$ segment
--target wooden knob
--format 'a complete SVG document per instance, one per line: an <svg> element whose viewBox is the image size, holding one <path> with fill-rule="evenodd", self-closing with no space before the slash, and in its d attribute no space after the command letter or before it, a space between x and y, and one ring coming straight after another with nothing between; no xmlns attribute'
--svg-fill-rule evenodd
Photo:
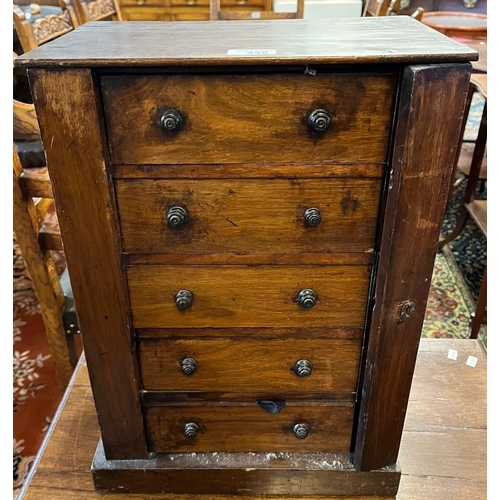
<svg viewBox="0 0 500 500"><path fill-rule="evenodd" d="M300 423L295 425L294 424L293 431L294 434L297 439L303 439L307 438L309 429L307 425L303 423Z"/></svg>
<svg viewBox="0 0 500 500"><path fill-rule="evenodd" d="M188 290L181 290L176 293L175 298L175 302L177 307L180 311L184 311L190 308L192 304L194 297L193 293Z"/></svg>
<svg viewBox="0 0 500 500"><path fill-rule="evenodd" d="M318 208L314 207L309 207L311 208L306 209L303 214L305 223L308 226L313 227L317 227L321 222L321 214Z"/></svg>
<svg viewBox="0 0 500 500"><path fill-rule="evenodd" d="M309 117L309 126L314 132L321 133L325 132L329 127L331 122L331 118L325 110L321 109L317 109L312 112Z"/></svg>
<svg viewBox="0 0 500 500"><path fill-rule="evenodd" d="M184 428L184 432L185 436L189 438L193 438L197 436L198 428L197 424L193 423L187 423Z"/></svg>
<svg viewBox="0 0 500 500"><path fill-rule="evenodd" d="M314 291L310 289L304 289L299 292L299 293L297 297L297 300L300 306L307 309L310 308L314 307L317 301L317 297Z"/></svg>
<svg viewBox="0 0 500 500"><path fill-rule="evenodd" d="M188 376L192 375L196 372L197 368L197 363L195 359L191 358L184 358L181 362L181 369L183 373L183 374Z"/></svg>
<svg viewBox="0 0 500 500"><path fill-rule="evenodd" d="M299 377L304 378L309 377L312 373L313 367L311 362L307 360L300 360L295 363L294 368L294 373Z"/></svg>
<svg viewBox="0 0 500 500"><path fill-rule="evenodd" d="M180 206L174 206L169 209L167 213L167 222L169 227L175 229L179 228L186 224L188 220L188 214L187 210Z"/></svg>
<svg viewBox="0 0 500 500"><path fill-rule="evenodd" d="M168 109L161 114L160 119L160 124L163 130L170 132L173 132L179 130L183 120L181 114L178 110L174 109Z"/></svg>

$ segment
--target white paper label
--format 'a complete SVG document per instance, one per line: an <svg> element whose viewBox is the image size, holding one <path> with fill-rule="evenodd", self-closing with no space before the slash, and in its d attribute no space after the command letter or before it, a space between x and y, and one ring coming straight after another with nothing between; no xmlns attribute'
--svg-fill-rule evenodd
<svg viewBox="0 0 500 500"><path fill-rule="evenodd" d="M477 358L473 356L469 356L466 362L466 365L473 367L475 367L477 363L478 359Z"/></svg>
<svg viewBox="0 0 500 500"><path fill-rule="evenodd" d="M260 17L260 12L252 12L251 15L252 18L255 19L259 19Z"/></svg>
<svg viewBox="0 0 500 500"><path fill-rule="evenodd" d="M458 352L458 351L453 349L449 349L447 358L453 360L457 360Z"/></svg>
<svg viewBox="0 0 500 500"><path fill-rule="evenodd" d="M228 56L250 56L271 55L276 55L276 49L230 49L226 52Z"/></svg>

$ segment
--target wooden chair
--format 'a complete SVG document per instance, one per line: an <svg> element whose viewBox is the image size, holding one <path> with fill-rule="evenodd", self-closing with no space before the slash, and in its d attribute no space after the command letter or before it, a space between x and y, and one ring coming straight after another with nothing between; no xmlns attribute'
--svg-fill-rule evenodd
<svg viewBox="0 0 500 500"><path fill-rule="evenodd" d="M473 75L471 79L471 89L481 92L486 99L470 165L461 172L467 176L467 185L464 197L463 205L458 218L457 224L450 234L439 243L439 249L456 238L462 231L469 217L474 221L484 236L487 237L487 201L475 199L478 184L481 180L481 176L486 174L486 166L484 162L487 138L487 90L486 75ZM487 323L486 302L487 298L486 269L482 282L476 310L472 317L471 338L476 339L481 325ZM468 116L466 111L462 127L462 135L465 128L465 122ZM456 168L459 168L460 163L456 161ZM468 100L470 106L470 96Z"/></svg>
<svg viewBox="0 0 500 500"><path fill-rule="evenodd" d="M34 107L34 104L25 103L13 99L13 136L14 140L40 140L40 133Z"/></svg>
<svg viewBox="0 0 500 500"><path fill-rule="evenodd" d="M425 12L424 8L418 7L413 14L410 15L410 17L420 22L422 22L423 16Z"/></svg>
<svg viewBox="0 0 500 500"><path fill-rule="evenodd" d="M363 12L363 16L374 17L382 16L386 16L391 3L391 0L367 0Z"/></svg>
<svg viewBox="0 0 500 500"><path fill-rule="evenodd" d="M67 386L77 361L77 351L74 335L80 333L67 269L59 279L50 250L62 251L62 245L59 231L43 223L53 214L54 206L51 184L46 169L23 169L14 146L13 155L13 228L28 272L31 278L34 290L39 302L56 373L63 388Z"/></svg>
<svg viewBox="0 0 500 500"><path fill-rule="evenodd" d="M454 169L462 174L452 183L450 194L469 178L473 155L473 148L470 146L477 141L464 139L464 135L467 121L471 106L472 101L474 94L478 93L487 99L487 78L486 74L472 74L470 83L460 135L460 141L457 150ZM487 154L485 150L482 159L479 175L479 179L481 190L484 189L487 178Z"/></svg>
<svg viewBox="0 0 500 500"><path fill-rule="evenodd" d="M303 19L304 15L304 0L297 0L297 12L280 12L264 11L248 12L233 10L220 10L220 0L210 0L210 20L266 20L289 19Z"/></svg>
<svg viewBox="0 0 500 500"><path fill-rule="evenodd" d="M91 21L99 21L111 17L112 20L123 21L123 19L118 1L119 0L96 0L87 2L83 0L74 0L77 7L82 24Z"/></svg>
<svg viewBox="0 0 500 500"><path fill-rule="evenodd" d="M401 7L401 0L367 0L363 13L363 16L367 16L372 17L381 16L398 15L399 11ZM409 16L421 22L425 12L423 8L420 7L415 10L415 12Z"/></svg>
<svg viewBox="0 0 500 500"><path fill-rule="evenodd" d="M50 15L31 23L26 19L24 11L17 5L13 4L13 15L14 25L23 51L27 52L34 49L71 31L79 25L74 9L71 5L66 6L61 0L62 15ZM34 106L28 103L19 101L14 99L14 141L17 147L21 162L24 167L38 167L44 165L44 154L39 135ZM16 58L18 54L14 52L12 57Z"/></svg>
<svg viewBox="0 0 500 500"><path fill-rule="evenodd" d="M45 156L39 133L38 124L33 104L26 103L13 99L13 140L22 165L25 168L41 167L45 166Z"/></svg>
<svg viewBox="0 0 500 500"><path fill-rule="evenodd" d="M401 7L401 0L391 0L389 7L385 15L397 15Z"/></svg>
<svg viewBox="0 0 500 500"><path fill-rule="evenodd" d="M392 0L387 11L386 15L398 15L401 8L401 0ZM423 8L419 7L408 17L410 17L422 23L422 21L425 11Z"/></svg>
<svg viewBox="0 0 500 500"><path fill-rule="evenodd" d="M43 44L55 39L71 31L79 25L78 20L72 7L69 4L60 15L51 15L31 23L26 19L24 11L14 3L13 8L13 18L16 31L24 53L32 50Z"/></svg>
<svg viewBox="0 0 500 500"><path fill-rule="evenodd" d="M13 140L22 165L26 168L29 167L40 167L45 166L45 156L40 137L40 133L36 116L34 105L13 99ZM15 60L18 56L14 51L13 58ZM14 88L16 85L16 79L14 74Z"/></svg>
<svg viewBox="0 0 500 500"><path fill-rule="evenodd" d="M486 325L487 323L487 267L485 267L483 279L482 281L475 313L473 313L472 318L472 322L470 338L473 339L477 339L480 328L483 324Z"/></svg>

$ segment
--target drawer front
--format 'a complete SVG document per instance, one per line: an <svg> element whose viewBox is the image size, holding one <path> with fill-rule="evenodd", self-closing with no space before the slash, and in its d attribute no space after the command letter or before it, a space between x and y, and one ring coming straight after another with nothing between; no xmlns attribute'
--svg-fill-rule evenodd
<svg viewBox="0 0 500 500"><path fill-rule="evenodd" d="M221 0L221 8L225 8L236 7L242 10L249 10L244 7L260 7L264 10L266 2L263 0ZM206 7L208 8L210 4L210 0L170 0L170 7ZM131 1L137 1L135 0L128 0ZM153 1L155 0L148 0Z"/></svg>
<svg viewBox="0 0 500 500"><path fill-rule="evenodd" d="M168 0L121 0L120 4L123 9L124 6L128 10L133 7L137 12L147 11L148 7L162 7L166 8L169 4Z"/></svg>
<svg viewBox="0 0 500 500"><path fill-rule="evenodd" d="M169 19L168 9L164 7L156 7L121 7L122 15L125 21L164 21Z"/></svg>
<svg viewBox="0 0 500 500"><path fill-rule="evenodd" d="M243 11L254 10L272 10L267 8L268 1L264 0L221 0L220 4L222 9L237 10Z"/></svg>
<svg viewBox="0 0 500 500"><path fill-rule="evenodd" d="M139 9L150 6L181 7L198 7L200 6L208 8L210 4L210 0L121 0L119 4L123 7L135 7ZM267 4L266 0L221 0L221 8L238 8L245 11L245 7L260 7L264 10Z"/></svg>
<svg viewBox="0 0 500 500"><path fill-rule="evenodd" d="M232 180L143 180L116 180L116 189L125 251L131 253L199 253L214 252L243 253L266 252L370 252L374 245L381 185L381 179ZM185 211L182 225L177 226L176 206Z"/></svg>
<svg viewBox="0 0 500 500"><path fill-rule="evenodd" d="M333 339L281 339L277 340L225 339L209 339L205 340L181 339L177 340L163 339L148 339L139 342L139 355L143 387L147 390L174 391L211 391L232 392L245 391L314 392L353 393L356 389L361 341Z"/></svg>
<svg viewBox="0 0 500 500"><path fill-rule="evenodd" d="M112 163L118 164L157 164L269 162L348 162L353 161L382 162L386 159L397 76L393 74L343 74L309 76L301 75L242 75L110 76L101 78ZM323 111L331 118L330 126L323 132L314 132L313 125L320 128L328 122Z"/></svg>
<svg viewBox="0 0 500 500"><path fill-rule="evenodd" d="M247 406L198 406L182 407L174 406L145 408L145 419L149 442L149 449L153 452L187 451L194 452L256 452L260 451L271 452L349 452L353 423L354 408L342 406L287 406L276 414L270 414L258 406L254 401ZM304 435L304 424L308 436L300 440L294 433L294 427L300 436ZM195 424L197 428L190 426L186 429L187 424Z"/></svg>
<svg viewBox="0 0 500 500"><path fill-rule="evenodd" d="M177 7L169 9L170 17L171 21L209 21L209 12L208 8L205 8L196 6L194 7Z"/></svg>
<svg viewBox="0 0 500 500"><path fill-rule="evenodd" d="M166 266L147 265L128 268L127 272L134 328L246 327L302 327L321 326L362 327L364 323L370 272L369 266L220 266ZM184 291L192 292L191 298Z"/></svg>
<svg viewBox="0 0 500 500"><path fill-rule="evenodd" d="M208 11L208 9L210 2L210 0L170 0L170 5L173 7L206 7Z"/></svg>

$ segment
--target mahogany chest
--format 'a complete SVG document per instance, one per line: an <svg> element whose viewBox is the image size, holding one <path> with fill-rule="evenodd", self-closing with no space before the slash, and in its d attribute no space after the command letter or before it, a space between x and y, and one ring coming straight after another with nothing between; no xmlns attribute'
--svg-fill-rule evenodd
<svg viewBox="0 0 500 500"><path fill-rule="evenodd" d="M126 492L266 495L395 496L399 483L398 452L433 265L463 114L471 67L478 54L411 19L402 16L351 20L177 23L91 23L16 60L27 69L46 153L102 437L92 466L97 489Z"/></svg>

